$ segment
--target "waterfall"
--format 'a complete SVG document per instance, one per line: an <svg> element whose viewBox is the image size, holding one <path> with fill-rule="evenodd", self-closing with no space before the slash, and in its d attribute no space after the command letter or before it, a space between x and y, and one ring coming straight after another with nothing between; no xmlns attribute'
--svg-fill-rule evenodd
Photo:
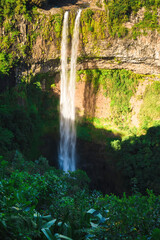
<svg viewBox="0 0 160 240"><path fill-rule="evenodd" d="M75 20L75 24L73 32L72 45L71 55L70 74L70 78L69 76L67 67L68 39L68 23L69 15L68 11L64 13L63 29L62 33L61 54L61 86L60 107L60 143L59 160L60 168L67 172L68 171L75 171L76 167L75 153L76 141L75 115L75 90L76 72L77 52L78 48L79 36L79 30L81 10L79 10Z"/></svg>

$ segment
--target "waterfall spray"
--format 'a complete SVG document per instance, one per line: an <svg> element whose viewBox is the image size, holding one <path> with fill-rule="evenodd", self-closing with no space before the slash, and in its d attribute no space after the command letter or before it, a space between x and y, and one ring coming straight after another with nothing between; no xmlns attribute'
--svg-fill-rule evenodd
<svg viewBox="0 0 160 240"><path fill-rule="evenodd" d="M67 43L68 39L68 23L69 13L65 12L63 24L62 38L61 49L61 85L60 108L60 143L59 160L60 168L67 172L68 171L75 171L76 167L75 153L76 139L75 116L75 90L76 72L77 54L79 38L79 30L81 10L79 10L75 20L75 24L73 33L72 46L71 57L70 74L70 78L68 78L67 59L68 47Z"/></svg>

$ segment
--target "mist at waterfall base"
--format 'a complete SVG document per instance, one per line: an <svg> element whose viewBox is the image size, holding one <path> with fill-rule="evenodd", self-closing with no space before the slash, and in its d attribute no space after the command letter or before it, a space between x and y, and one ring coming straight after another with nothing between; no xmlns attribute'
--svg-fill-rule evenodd
<svg viewBox="0 0 160 240"><path fill-rule="evenodd" d="M70 73L70 77L68 77L68 68L67 63L68 55L67 57L68 49L68 27L69 11L65 12L64 16L62 36L61 51L61 84L60 105L60 143L59 158L59 162L60 168L66 172L69 171L75 171L76 169L75 151L76 145L76 139L75 116L75 90L76 72L77 54L79 39L79 30L81 10L79 10L76 17L75 22L73 33L72 44L71 54Z"/></svg>

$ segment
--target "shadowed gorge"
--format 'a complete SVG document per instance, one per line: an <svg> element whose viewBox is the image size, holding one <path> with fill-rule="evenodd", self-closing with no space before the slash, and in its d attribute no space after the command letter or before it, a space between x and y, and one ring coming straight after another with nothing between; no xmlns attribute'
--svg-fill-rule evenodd
<svg viewBox="0 0 160 240"><path fill-rule="evenodd" d="M54 6L52 7L61 7L67 5L76 4L77 0L62 0L58 2L55 0L49 0L48 3L49 4Z"/></svg>
<svg viewBox="0 0 160 240"><path fill-rule="evenodd" d="M131 137L126 140L122 140L121 136L115 135L111 131L107 131L103 129L97 129L91 124L85 124L78 127L77 133L78 137L77 142L77 168L79 168L86 171L91 180L90 185L91 189L96 189L100 190L104 193L114 193L120 195L124 192L131 193L136 185L137 190L145 193L145 189L152 188L155 192L159 193L159 147L160 142L159 137L160 131L159 127L153 127L148 130L146 135L143 135L139 137ZM49 159L50 163L56 166L57 156L52 154L56 152L56 148L58 141L53 140L53 136L47 136L42 147L43 151L43 155ZM90 132L94 132L94 136L90 136ZM106 143L104 143L104 139L108 139ZM45 151L47 145L47 155ZM144 157L147 161L143 162ZM53 142L55 146L53 150ZM141 176L143 176L143 181L141 177Z"/></svg>

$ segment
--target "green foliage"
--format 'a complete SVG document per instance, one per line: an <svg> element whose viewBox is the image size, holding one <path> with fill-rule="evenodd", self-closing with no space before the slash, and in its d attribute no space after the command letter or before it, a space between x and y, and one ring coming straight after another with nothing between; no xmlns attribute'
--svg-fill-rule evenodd
<svg viewBox="0 0 160 240"><path fill-rule="evenodd" d="M94 14L94 13L91 9L87 9L84 13L84 17L83 15L84 19L83 18L84 22L89 23L87 24L91 23L92 19L92 17Z"/></svg>
<svg viewBox="0 0 160 240"><path fill-rule="evenodd" d="M160 99L160 84L157 80L156 82L154 82L146 88L143 101L139 115L139 117L141 124L143 128L147 129L147 128L157 124L160 123Z"/></svg>
<svg viewBox="0 0 160 240"><path fill-rule="evenodd" d="M153 231L152 238L152 240L156 240L160 239L160 229L159 228L155 228Z"/></svg>
<svg viewBox="0 0 160 240"><path fill-rule="evenodd" d="M124 120L126 120L127 114L131 111L129 102L131 97L135 92L137 83L138 83L136 75L129 71L123 70L109 70L104 73L104 76L103 80L106 88L107 93L111 99L111 106L113 118L116 123L123 123Z"/></svg>
<svg viewBox="0 0 160 240"><path fill-rule="evenodd" d="M102 4L101 4L100 0L98 0L96 3L96 5L97 7L102 8Z"/></svg>
<svg viewBox="0 0 160 240"><path fill-rule="evenodd" d="M69 30L70 42L73 35L74 26L76 14L76 12L72 11L70 11L69 18L69 23L70 23L68 27L69 27Z"/></svg>
<svg viewBox="0 0 160 240"><path fill-rule="evenodd" d="M0 16L1 20L0 23L3 30L0 37L0 75L9 74L10 69L18 63L23 62L28 62L29 57L30 57L33 45L39 35L42 35L43 39L47 40L48 42L52 42L54 38L57 48L60 48L61 35L63 15L62 13L53 15L41 15L37 12L35 8L29 0L2 0L0 3L0 9L1 7ZM24 23L26 25L26 29L21 27ZM43 50L42 53L43 56Z"/></svg>
<svg viewBox="0 0 160 240"><path fill-rule="evenodd" d="M105 12L101 11L98 10L94 11L90 9L85 9L87 10L83 10L81 16L81 27L80 31L82 32L82 39L84 44L88 43L89 41L93 43L93 45L96 45L98 39L103 39L105 38L106 30L106 16ZM97 47L95 47L95 50L97 54Z"/></svg>
<svg viewBox="0 0 160 240"><path fill-rule="evenodd" d="M159 164L160 148L159 150L160 142L160 126L149 128L146 134L139 137L134 136L122 141L122 142L118 141L118 146L116 146L116 150L118 159L117 163L120 169L124 175L126 179L126 183L129 182L129 188L136 187L139 191L145 193L146 188L153 189L155 193L160 193L159 180L160 182L159 173L160 169L159 168ZM111 145L115 148L115 140Z"/></svg>
<svg viewBox="0 0 160 240"><path fill-rule="evenodd" d="M111 143L111 147L116 151L122 150L121 149L121 144L120 140L113 140Z"/></svg>
<svg viewBox="0 0 160 240"><path fill-rule="evenodd" d="M25 56L25 52L24 50L26 47L28 43L26 43L26 45L19 44L20 38L21 38L18 24L20 23L20 19L25 19L27 23L28 22L32 20L32 12L33 6L30 5L30 1L26 0L4 0L0 1L0 24L3 31L1 31L0 42L0 74L3 78L3 74L8 75L10 70L20 59L20 58Z"/></svg>
<svg viewBox="0 0 160 240"><path fill-rule="evenodd" d="M138 23L133 26L132 32L132 36L135 40L138 35L139 35L143 33L146 33L147 29L156 30L154 29L159 29L159 26L157 18L157 13L160 2L159 0L147 1L139 0L135 1L131 0L117 0L111 1L113 0L108 0L106 3L106 12L108 16L108 26L110 34L114 37L116 36L120 37L124 37L126 36L128 31L127 30L124 26L123 24L128 21L132 13L135 16L139 9L143 7L147 8L146 9L146 12L144 14L144 18Z"/></svg>
<svg viewBox="0 0 160 240"><path fill-rule="evenodd" d="M83 79L81 79L87 83L91 83L93 86L95 94L98 91L100 83L100 77L102 73L102 71L98 69L92 69L94 70L88 69L86 70L80 70L78 73L78 79L76 80L80 81L80 76L83 75Z"/></svg>
<svg viewBox="0 0 160 240"><path fill-rule="evenodd" d="M114 239L118 240L123 239L152 239L151 236L152 236L154 240L154 235L157 230L155 229L160 225L159 219L157 214L160 210L160 198L155 196L152 192L148 192L148 196L142 196L139 194L132 196L128 197L124 194L122 198L117 197L113 195L106 195L105 198L100 199L99 198L95 205L96 212L94 209L90 210L94 220L93 225L91 221L91 228L87 232L89 233L86 238L88 240L92 239L96 240L97 239L101 240L106 239ZM96 215L99 218L95 219ZM153 235L151 234L153 230Z"/></svg>
<svg viewBox="0 0 160 240"><path fill-rule="evenodd" d="M3 158L3 156L0 156L0 179L4 178L6 170L7 164L8 166L8 161L5 161Z"/></svg>
<svg viewBox="0 0 160 240"><path fill-rule="evenodd" d="M111 102L110 106L112 111L111 120L115 122L118 126L122 125L128 121L129 121L129 115L131 111L130 104L130 99L135 92L136 91L136 87L138 83L138 80L142 78L142 76L141 75L137 75L130 71L124 70L103 70L99 69L97 70L82 70L78 72L78 76L79 74L78 80L81 80L80 76L83 76L82 80L86 81L87 82L91 81L92 84L94 88L94 93L96 94L99 89L100 84L103 86L105 93L106 91L105 95L111 98Z"/></svg>
<svg viewBox="0 0 160 240"><path fill-rule="evenodd" d="M0 18L2 20L1 23L6 19L11 18L9 17L14 18L15 14L16 15L24 14L26 18L30 20L31 14L30 10L31 8L30 1L26 0L1 0L0 7L1 7Z"/></svg>
<svg viewBox="0 0 160 240"><path fill-rule="evenodd" d="M57 123L59 115L57 113L57 107L58 101L50 94L51 86L54 80L51 77L51 81L46 82L45 88L49 91L42 91L35 83L43 84L44 78L39 76L35 77L35 79L31 80L31 83L27 84L25 82L20 84L15 88L4 93L0 95L0 126L0 143L1 155L10 158L10 153L13 151L18 150L29 157L35 158L39 155L40 137L46 131L48 131L47 127L50 126L50 132L51 128L55 128L55 132L58 127ZM46 74L45 78L48 79ZM44 108L46 110L44 113Z"/></svg>
<svg viewBox="0 0 160 240"><path fill-rule="evenodd" d="M6 128L0 127L0 139L1 153L3 153L7 151L11 148L11 146L14 136L13 132L9 130Z"/></svg>
<svg viewBox="0 0 160 240"><path fill-rule="evenodd" d="M37 162L31 164L27 163L23 165L22 155L17 155L14 164L9 165L7 170L1 179L0 190L0 205L1 209L0 222L0 233L3 238L12 239L44 239L43 234L49 239L67 239L71 238L75 239L75 237L79 238L80 233L76 232L79 229L84 225L81 215L83 211L89 207L92 201L92 197L89 199L88 186L88 176L80 170L76 172L67 174L53 168L46 167L46 171L43 175L41 170L44 165L41 158ZM0 170L7 166L9 163L1 159ZM14 170L17 166L20 170ZM22 170L22 165L26 171ZM12 172L10 175L10 169Z"/></svg>
<svg viewBox="0 0 160 240"><path fill-rule="evenodd" d="M39 29L39 34L41 33L44 39L50 42L52 42L55 37L56 39L57 48L58 47L60 47L61 33L62 29L62 25L63 15L61 14L53 14L55 15L48 16L44 15L42 20L41 21Z"/></svg>
<svg viewBox="0 0 160 240"><path fill-rule="evenodd" d="M60 37L61 32L62 28L62 15L58 14L57 14L55 15L54 16L54 27L55 31L57 34L57 38Z"/></svg>
<svg viewBox="0 0 160 240"><path fill-rule="evenodd" d="M54 80L55 76L54 72L53 74L45 73L41 73L43 74L38 74L33 77L32 79L32 83L36 85L40 90L44 90L48 92L51 90L52 90L52 88L54 85L55 81Z"/></svg>
<svg viewBox="0 0 160 240"><path fill-rule="evenodd" d="M1 151L2 155L8 153L5 151L9 150L18 149L26 152L28 149L30 141L30 139L33 133L37 128L36 126L38 122L37 114L32 111L29 110L28 112L24 111L23 107L19 106L12 107L6 105L5 108L9 107L7 111L3 111L3 108L0 109L1 115L0 119L1 125L1 134L2 132L0 146L1 144Z"/></svg>
<svg viewBox="0 0 160 240"><path fill-rule="evenodd" d="M11 165L1 158L0 170L5 167L5 175L1 178L0 189L0 205L1 209L0 220L0 233L2 238L10 240L13 239L21 240L26 239L39 240L46 239L50 240L63 239L84 239L88 240L119 239L158 239L160 223L159 217L160 211L160 197L154 195L152 191L148 191L148 196L143 196L138 194L128 197L124 194L122 198L112 195L103 197L101 193L89 193L88 188L88 177L84 172L80 171L71 172L67 174L48 166L43 173L39 171L43 165L41 160L37 162L30 164L23 170L14 170L18 166L18 162ZM23 162L23 155L19 156L19 161ZM30 172L32 165L32 173Z"/></svg>
<svg viewBox="0 0 160 240"><path fill-rule="evenodd" d="M142 20L138 23L134 25L132 29L132 33L133 39L135 39L140 35L143 33L145 36L147 33L148 28L149 30L153 30L157 29L160 30L159 24L158 21L157 10L153 10L153 11L148 10L144 13L144 17L143 20Z"/></svg>
<svg viewBox="0 0 160 240"><path fill-rule="evenodd" d="M13 58L12 54L6 54L5 52L1 52L0 55L0 75L1 77L6 74L8 75L9 74L9 70L12 68L13 64Z"/></svg>
<svg viewBox="0 0 160 240"><path fill-rule="evenodd" d="M88 125L83 123L84 124L78 124L77 127L77 134L78 138L83 139L85 142L85 140L90 141L91 141L92 137L91 139L91 130Z"/></svg>

